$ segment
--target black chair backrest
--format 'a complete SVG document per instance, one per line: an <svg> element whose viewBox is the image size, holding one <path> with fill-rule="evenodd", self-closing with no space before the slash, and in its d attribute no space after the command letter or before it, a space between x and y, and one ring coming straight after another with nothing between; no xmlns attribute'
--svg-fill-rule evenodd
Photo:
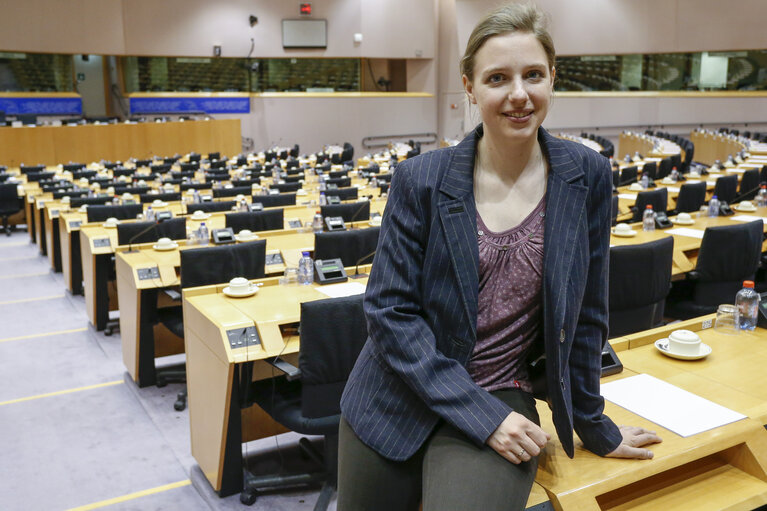
<svg viewBox="0 0 767 511"><path fill-rule="evenodd" d="M135 219L143 210L143 206L140 204L131 204L127 205L92 205L87 208L87 222L102 222L111 217L117 218L118 220Z"/></svg>
<svg viewBox="0 0 767 511"><path fill-rule="evenodd" d="M128 193L138 195L144 194L149 192L151 189L147 186L115 186L114 188L115 194L120 195L124 193Z"/></svg>
<svg viewBox="0 0 767 511"><path fill-rule="evenodd" d="M358 198L358 189L355 187L350 187L348 188L340 188L326 191L325 194L328 197L335 196L342 200L349 200Z"/></svg>
<svg viewBox="0 0 767 511"><path fill-rule="evenodd" d="M46 170L46 166L44 165L39 165L27 166L22 163L20 166L20 172L23 174L42 172Z"/></svg>
<svg viewBox="0 0 767 511"><path fill-rule="evenodd" d="M252 242L215 246L184 250L180 251L180 271L181 287L185 288L224 283L236 277L244 277L248 279L264 278L265 272L265 262L266 240L257 240Z"/></svg>
<svg viewBox="0 0 767 511"><path fill-rule="evenodd" d="M662 179L666 177L671 174L672 168L672 163L671 158L665 158L660 161L657 174L657 179Z"/></svg>
<svg viewBox="0 0 767 511"><path fill-rule="evenodd" d="M4 214L11 214L21 210L22 208L22 203L19 199L18 195L17 184L11 183L2 183L0 186L0 211Z"/></svg>
<svg viewBox="0 0 767 511"><path fill-rule="evenodd" d="M657 188L657 189L638 193L635 205L635 209L634 216L632 220L634 222L641 221L647 205L651 205L655 213L666 212L667 210L668 198L668 192L667 188Z"/></svg>
<svg viewBox="0 0 767 511"><path fill-rule="evenodd" d="M315 238L315 247L314 257L318 260L341 258L344 267L355 266L359 264L371 264L377 244L380 230L379 226L367 228L343 231L316 233Z"/></svg>
<svg viewBox="0 0 767 511"><path fill-rule="evenodd" d="M139 197L141 203L151 203L155 200L166 201L181 201L181 192L162 192L164 193L146 194L140 194Z"/></svg>
<svg viewBox="0 0 767 511"><path fill-rule="evenodd" d="M179 185L181 191L185 191L190 189L194 189L198 191L207 190L212 190L212 183L193 183L189 182L187 183L181 182Z"/></svg>
<svg viewBox="0 0 767 511"><path fill-rule="evenodd" d="M258 203L262 204L264 208L291 206L296 205L296 193L284 193L286 194L266 195L256 195L252 196L252 203L254 204Z"/></svg>
<svg viewBox="0 0 767 511"><path fill-rule="evenodd" d="M299 154L299 146L298 144L294 144L294 145L290 150L290 156L294 158L297 158Z"/></svg>
<svg viewBox="0 0 767 511"><path fill-rule="evenodd" d="M70 208L78 208L83 205L93 206L94 205L102 205L110 203L113 199L109 196L104 195L99 197L72 197L70 201Z"/></svg>
<svg viewBox="0 0 767 511"><path fill-rule="evenodd" d="M375 175L376 178L379 183L381 182L385 182L390 183L393 176L393 174L391 173L381 173Z"/></svg>
<svg viewBox="0 0 767 511"><path fill-rule="evenodd" d="M370 205L369 201L361 201L363 202L358 202L343 204L320 206L321 214L323 218L332 217L342 217L344 221L348 223L351 222L368 220L370 216Z"/></svg>
<svg viewBox="0 0 767 511"><path fill-rule="evenodd" d="M220 156L221 158L220 152L212 152L207 154L209 155L207 156L209 160L220 160ZM212 161L211 164L213 163Z"/></svg>
<svg viewBox="0 0 767 511"><path fill-rule="evenodd" d="M612 220L611 225L615 226L617 222L617 218L619 211L619 198L617 195L613 195L611 201L611 216Z"/></svg>
<svg viewBox="0 0 767 511"><path fill-rule="evenodd" d="M258 231L279 230L284 228L284 210L281 208L274 208L265 211L249 212L242 212L230 213L225 216L225 226L232 228L235 233L247 229L255 232Z"/></svg>
<svg viewBox="0 0 767 511"><path fill-rule="evenodd" d="M650 179L655 180L657 175L657 164L654 162L646 162L642 169L642 175L645 176L645 175Z"/></svg>
<svg viewBox="0 0 767 511"><path fill-rule="evenodd" d="M154 242L163 237L167 237L171 239L178 240L186 238L186 217L173 218L159 223L153 221L143 222L134 222L118 224L117 229L118 241L118 245L123 245Z"/></svg>
<svg viewBox="0 0 767 511"><path fill-rule="evenodd" d="M231 177L227 171L223 173L209 173L205 175L205 179L206 183L212 183L224 181L229 181Z"/></svg>
<svg viewBox="0 0 767 511"><path fill-rule="evenodd" d="M760 173L760 182L767 182L767 165L763 165L763 166Z"/></svg>
<svg viewBox="0 0 767 511"><path fill-rule="evenodd" d="M345 178L348 177L348 170L341 170L337 171L331 171L327 173L328 178L331 179Z"/></svg>
<svg viewBox="0 0 767 511"><path fill-rule="evenodd" d="M697 183L681 184L679 195L678 196L675 210L677 213L682 212L686 212L690 213L699 211L701 206L705 203L707 185L704 181Z"/></svg>
<svg viewBox="0 0 767 511"><path fill-rule="evenodd" d="M698 276L693 297L694 302L701 305L716 305L722 303L733 303L737 292L741 289L744 280L752 280L759 265L763 236L763 221L755 221L737 225L730 225L707 228L704 233L695 270Z"/></svg>
<svg viewBox="0 0 767 511"><path fill-rule="evenodd" d="M206 202L190 204L187 205L187 211L190 215L199 210L207 213L212 212L231 211L237 201L222 201L220 202Z"/></svg>
<svg viewBox="0 0 767 511"><path fill-rule="evenodd" d="M55 176L55 172L36 172L32 173L27 173L27 182L37 182L47 180L52 178Z"/></svg>
<svg viewBox="0 0 767 511"><path fill-rule="evenodd" d="M288 175L281 178L281 180L285 182L286 183L297 183L300 181L305 179L305 176L300 173L296 175Z"/></svg>
<svg viewBox="0 0 767 511"><path fill-rule="evenodd" d="M614 187L618 187L620 184L620 170L616 168L616 169L612 170L612 182Z"/></svg>
<svg viewBox="0 0 767 511"><path fill-rule="evenodd" d="M237 179L233 179L231 182L234 187L248 186L251 189L253 184L260 184L260 177L253 177L255 178ZM252 192L248 190L247 195L248 195Z"/></svg>
<svg viewBox="0 0 767 511"><path fill-rule="evenodd" d="M224 197L234 197L240 194L247 196L252 193L252 186L245 185L247 186L236 186L228 188L214 189L213 192L213 198Z"/></svg>
<svg viewBox="0 0 767 511"><path fill-rule="evenodd" d="M729 203L736 197L737 193L738 179L738 175L726 175L728 176L723 176L717 179L713 194L717 196L718 200L721 202L723 201Z"/></svg>
<svg viewBox="0 0 767 511"><path fill-rule="evenodd" d="M170 171L172 165L173 164L165 162L167 163L160 164L156 164L150 165L150 170L154 173L160 174L164 174Z"/></svg>
<svg viewBox="0 0 767 511"><path fill-rule="evenodd" d="M390 183L381 183L380 185L379 183L380 194L383 194L388 193L390 185Z"/></svg>
<svg viewBox="0 0 767 511"><path fill-rule="evenodd" d="M76 170L72 172L72 177L74 180L78 180L82 178L90 179L97 175L97 171L93 170Z"/></svg>
<svg viewBox="0 0 767 511"><path fill-rule="evenodd" d="M295 182L297 183L281 183L271 184L269 188L278 190L282 193L289 192L294 192L302 188L301 183Z"/></svg>
<svg viewBox="0 0 767 511"><path fill-rule="evenodd" d="M679 172L682 172L682 163L681 154L674 154L670 156L672 165L672 168L676 167Z"/></svg>
<svg viewBox="0 0 767 511"><path fill-rule="evenodd" d="M738 193L739 195L739 200L753 200L759 190L760 180L760 173L759 169L750 169L743 173L740 184Z"/></svg>
<svg viewBox="0 0 767 511"><path fill-rule="evenodd" d="M299 366L301 372L302 416L310 418L328 417L340 414L340 399L348 377L368 337L366 320L363 308L363 295L325 299L301 303L300 343Z"/></svg>
<svg viewBox="0 0 767 511"><path fill-rule="evenodd" d="M351 187L351 178L347 177L342 177L340 178L332 178L326 180L326 184L331 185L336 185L340 188L345 187Z"/></svg>
<svg viewBox="0 0 767 511"><path fill-rule="evenodd" d="M179 165L181 169L181 171L191 171L193 172L199 169L200 166L199 161L195 161L197 162L180 163Z"/></svg>
<svg viewBox="0 0 767 511"><path fill-rule="evenodd" d="M620 181L619 186L623 186L631 184L637 182L638 167L634 166L630 166L622 169L620 175Z"/></svg>
<svg viewBox="0 0 767 511"><path fill-rule="evenodd" d="M609 328L610 338L652 328L660 324L663 317L664 303L670 289L673 249L673 237L668 237L642 244L610 247L609 280Z"/></svg>
<svg viewBox="0 0 767 511"><path fill-rule="evenodd" d="M52 194L54 199L60 199L64 197L71 197L69 198L81 197L87 196L88 191L81 191L66 190L62 191L53 191Z"/></svg>
<svg viewBox="0 0 767 511"><path fill-rule="evenodd" d="M171 171L171 177L175 179L185 178L186 177L190 178L194 177L195 171L193 170L186 171L182 170L183 171Z"/></svg>

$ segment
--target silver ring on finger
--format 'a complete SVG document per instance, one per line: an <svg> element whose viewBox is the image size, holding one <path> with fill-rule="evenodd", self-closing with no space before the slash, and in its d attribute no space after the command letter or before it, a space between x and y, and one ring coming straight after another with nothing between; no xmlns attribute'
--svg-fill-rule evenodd
<svg viewBox="0 0 767 511"><path fill-rule="evenodd" d="M518 457L521 458L526 454L526 450L524 449L520 449L522 450L518 453Z"/></svg>

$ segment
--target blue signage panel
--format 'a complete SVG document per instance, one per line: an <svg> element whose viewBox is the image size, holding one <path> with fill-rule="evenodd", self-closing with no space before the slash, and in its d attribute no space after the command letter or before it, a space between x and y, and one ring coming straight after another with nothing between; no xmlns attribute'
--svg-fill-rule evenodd
<svg viewBox="0 0 767 511"><path fill-rule="evenodd" d="M166 114L197 113L217 114L250 113L250 97L177 97L171 98L151 97L130 98L130 114Z"/></svg>
<svg viewBox="0 0 767 511"><path fill-rule="evenodd" d="M0 97L0 111L3 111L7 115L31 114L40 115L82 115L82 100L78 97Z"/></svg>

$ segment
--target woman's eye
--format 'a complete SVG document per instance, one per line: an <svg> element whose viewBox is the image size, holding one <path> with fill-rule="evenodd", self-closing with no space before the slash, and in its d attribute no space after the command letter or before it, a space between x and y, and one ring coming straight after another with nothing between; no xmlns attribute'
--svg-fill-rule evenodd
<svg viewBox="0 0 767 511"><path fill-rule="evenodd" d="M492 83L497 83L503 80L503 75L499 74L494 74L489 77L489 82Z"/></svg>
<svg viewBox="0 0 767 511"><path fill-rule="evenodd" d="M529 72L528 75L529 78L538 79L543 77L543 73L541 71L535 70L533 70Z"/></svg>

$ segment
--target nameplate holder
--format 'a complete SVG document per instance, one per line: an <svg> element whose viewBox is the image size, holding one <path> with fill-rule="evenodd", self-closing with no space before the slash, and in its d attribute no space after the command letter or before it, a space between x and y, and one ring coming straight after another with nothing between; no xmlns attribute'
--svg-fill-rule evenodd
<svg viewBox="0 0 767 511"><path fill-rule="evenodd" d="M110 238L97 238L93 240L93 244L94 248L101 248L110 247L111 243Z"/></svg>

